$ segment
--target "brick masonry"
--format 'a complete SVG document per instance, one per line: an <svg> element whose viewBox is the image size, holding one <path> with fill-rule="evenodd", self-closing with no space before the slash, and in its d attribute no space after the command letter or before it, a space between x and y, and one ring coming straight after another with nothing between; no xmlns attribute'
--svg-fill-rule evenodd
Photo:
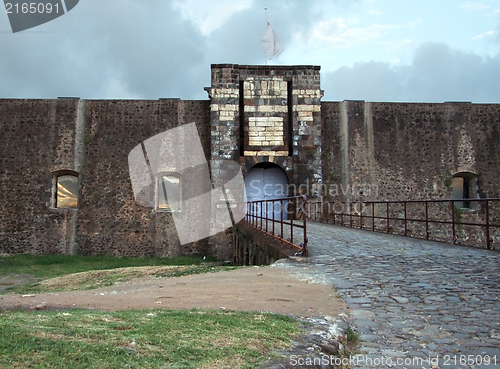
<svg viewBox="0 0 500 369"><path fill-rule="evenodd" d="M321 97L319 67L313 66L256 66L225 64L212 65L212 83L209 93L211 100L211 127L212 131L211 160L220 163L219 167L211 173L214 186L223 186L235 171L235 164L241 167L244 175L257 163L272 162L281 167L287 175L290 187L289 195L294 195L299 184L309 182L314 188L320 184L322 176L321 153ZM211 237L210 244L218 254L230 257L232 252L227 246L233 240L230 232ZM227 189L229 200L234 200L231 196L231 189Z"/></svg>
<svg viewBox="0 0 500 369"><path fill-rule="evenodd" d="M345 200L450 198L452 194L451 178L454 173L468 171L477 174L479 193L481 197L500 197L499 175L500 171L500 104L434 103L373 103L360 101L322 102L319 66L249 66L229 64L212 65L212 83L208 90L211 99L204 101L170 99L152 100L0 99L0 253L66 254L71 253L90 255L102 253L127 256L201 254L214 254L223 259L235 257L231 232L181 246L178 239L171 214L140 206L135 202L129 177L127 157L131 150L146 139L172 128L196 121L205 155L211 166L212 184L201 184L193 191L203 193L226 184L241 168L244 175L257 163L272 162L281 167L287 175L290 195L298 194L302 183L310 196L325 195L325 188L338 191L329 197ZM53 201L54 172L77 171L80 190L78 209L54 209ZM227 198L234 201L228 188Z"/></svg>

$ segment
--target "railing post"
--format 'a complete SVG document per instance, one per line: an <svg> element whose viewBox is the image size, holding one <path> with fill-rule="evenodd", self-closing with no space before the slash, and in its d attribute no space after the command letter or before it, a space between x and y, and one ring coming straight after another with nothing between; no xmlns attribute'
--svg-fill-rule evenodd
<svg viewBox="0 0 500 369"><path fill-rule="evenodd" d="M375 204L376 203L372 202L372 231L375 231L375 216L374 214Z"/></svg>
<svg viewBox="0 0 500 369"><path fill-rule="evenodd" d="M303 218L303 249L302 254L304 257L308 257L308 245L307 230L307 226L306 217L304 213ZM307 197L305 196L304 195L303 200L304 204L303 205L307 204Z"/></svg>
<svg viewBox="0 0 500 369"><path fill-rule="evenodd" d="M267 200L266 203L266 232L269 232L269 227L270 229L269 222L272 219L269 216L268 211L269 213L269 205L272 205L273 207L273 203L272 200ZM274 207L272 211L274 212Z"/></svg>
<svg viewBox="0 0 500 369"><path fill-rule="evenodd" d="M281 215L280 219L281 229L281 238L284 238L284 236L283 222L284 212L283 201L281 198L280 202L281 208Z"/></svg>
<svg viewBox="0 0 500 369"><path fill-rule="evenodd" d="M263 226L264 220L264 200L261 200L260 205L260 229L264 230Z"/></svg>
<svg viewBox="0 0 500 369"><path fill-rule="evenodd" d="M363 229L363 207L361 206L362 204L360 200L359 205L359 211L361 214L360 227L358 228Z"/></svg>
<svg viewBox="0 0 500 369"><path fill-rule="evenodd" d="M405 238L407 235L407 203L408 202L404 201L404 232Z"/></svg>
<svg viewBox="0 0 500 369"><path fill-rule="evenodd" d="M351 201L349 208L350 222L350 228L352 228L352 205L353 205Z"/></svg>
<svg viewBox="0 0 500 369"><path fill-rule="evenodd" d="M386 213L387 229L387 233L390 233L389 222L389 202L387 202L386 205Z"/></svg>
<svg viewBox="0 0 500 369"><path fill-rule="evenodd" d="M455 220L455 201L451 200L452 221L452 230L453 244L456 244L456 237Z"/></svg>
<svg viewBox="0 0 500 369"><path fill-rule="evenodd" d="M429 202L425 201L425 210L426 228L426 238L428 241L429 237L429 224L428 207L428 203Z"/></svg>
<svg viewBox="0 0 500 369"><path fill-rule="evenodd" d="M491 248L490 238L490 234L489 213L489 201L487 200L485 201L486 205L485 211L486 221L486 239L487 249L490 250Z"/></svg>
<svg viewBox="0 0 500 369"><path fill-rule="evenodd" d="M257 204L253 203L251 205L251 213L252 211L251 219L252 225L256 227L257 225L256 212L257 212L256 208Z"/></svg>
<svg viewBox="0 0 500 369"><path fill-rule="evenodd" d="M268 214L270 202L271 202L271 205L273 205L272 199L271 201L267 200L269 201L266 201L266 225L265 229L266 227L266 232L270 231L269 230L269 218ZM273 207L273 211L274 213L274 209Z"/></svg>
<svg viewBox="0 0 500 369"><path fill-rule="evenodd" d="M342 208L340 216L341 214L341 225L344 226L345 224L344 217L345 211L345 207L343 204ZM344 203L347 204L347 203L348 202Z"/></svg>
<svg viewBox="0 0 500 369"><path fill-rule="evenodd" d="M271 200L273 201L272 204L272 233L274 236L275 232L275 200Z"/></svg>

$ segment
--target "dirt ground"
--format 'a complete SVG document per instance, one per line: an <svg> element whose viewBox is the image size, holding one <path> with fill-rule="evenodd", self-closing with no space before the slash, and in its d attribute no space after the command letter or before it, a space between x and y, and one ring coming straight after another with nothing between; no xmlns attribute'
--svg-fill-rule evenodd
<svg viewBox="0 0 500 369"><path fill-rule="evenodd" d="M336 297L333 287L301 281L286 270L270 267L253 267L215 273L194 275L174 278L166 278L144 277L94 290L48 293L32 295L0 295L0 308L15 309L62 309L79 308L109 311L132 309L146 309L155 308L182 309L203 308L273 312L298 317L313 317L335 316L345 311L345 304Z"/></svg>

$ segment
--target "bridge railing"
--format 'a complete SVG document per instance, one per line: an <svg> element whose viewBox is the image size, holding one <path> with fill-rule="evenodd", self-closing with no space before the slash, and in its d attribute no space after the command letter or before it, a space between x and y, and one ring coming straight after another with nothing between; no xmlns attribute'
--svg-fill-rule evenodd
<svg viewBox="0 0 500 369"><path fill-rule="evenodd" d="M440 200L380 201L346 202L308 202L305 208L308 219L313 221L405 236L472 246L490 249L500 249L500 199L496 198L489 199L474 199L458 200L454 199Z"/></svg>
<svg viewBox="0 0 500 369"><path fill-rule="evenodd" d="M246 203L246 214L243 221L250 226L276 239L297 249L298 249L297 255L308 256L308 252L307 245L308 241L307 234L307 221L306 216L303 210L307 203L307 198L303 196L276 199L252 201Z"/></svg>

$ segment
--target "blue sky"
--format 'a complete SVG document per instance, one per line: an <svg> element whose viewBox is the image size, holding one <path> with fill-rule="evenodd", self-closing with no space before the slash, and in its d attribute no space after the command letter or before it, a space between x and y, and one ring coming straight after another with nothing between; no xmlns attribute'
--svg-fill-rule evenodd
<svg viewBox="0 0 500 369"><path fill-rule="evenodd" d="M0 17L0 97L54 98L58 96L78 96L84 98L131 98L154 99L161 97L179 97L185 99L207 99L203 87L210 85L210 63L264 64L264 55L259 42L264 33L264 7L268 8L269 19L286 50L269 64L312 64L321 66L325 100L410 101L441 102L445 101L500 102L500 0L465 1L459 0L411 1L401 0L226 0L82 0L69 14L30 30L12 34L6 13Z"/></svg>

